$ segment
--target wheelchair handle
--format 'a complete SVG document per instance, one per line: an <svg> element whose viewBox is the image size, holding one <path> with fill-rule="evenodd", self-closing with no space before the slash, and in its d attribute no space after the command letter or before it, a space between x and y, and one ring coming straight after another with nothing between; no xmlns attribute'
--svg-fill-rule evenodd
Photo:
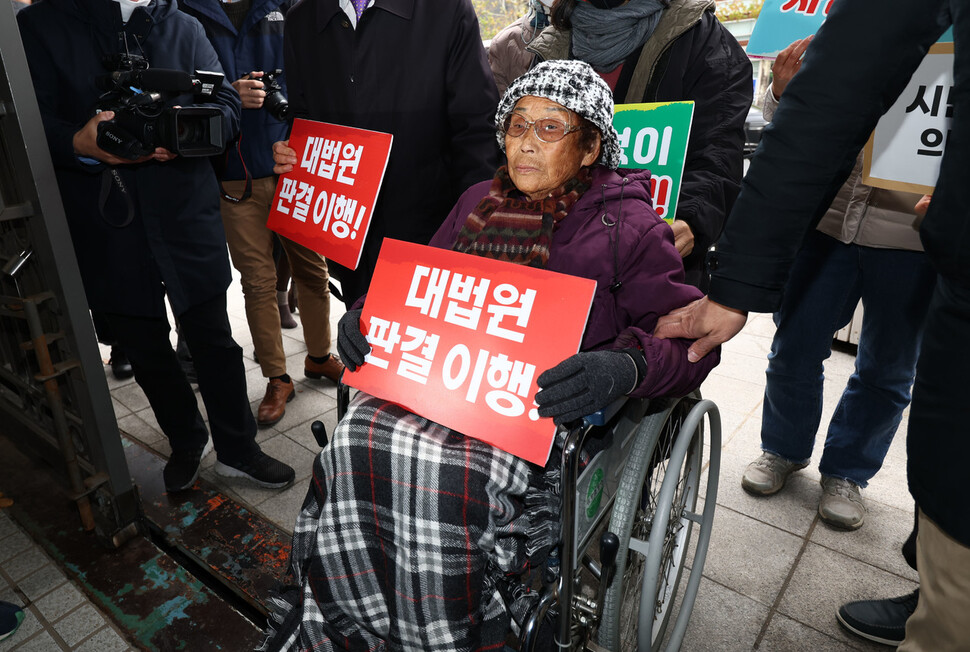
<svg viewBox="0 0 970 652"><path fill-rule="evenodd" d="M603 571L614 568L619 546L619 537L614 533L610 531L604 531L600 538L600 559Z"/></svg>
<svg viewBox="0 0 970 652"><path fill-rule="evenodd" d="M310 427L312 433L317 443L321 448L325 447L328 442L328 434L325 426L320 420L315 420Z"/></svg>

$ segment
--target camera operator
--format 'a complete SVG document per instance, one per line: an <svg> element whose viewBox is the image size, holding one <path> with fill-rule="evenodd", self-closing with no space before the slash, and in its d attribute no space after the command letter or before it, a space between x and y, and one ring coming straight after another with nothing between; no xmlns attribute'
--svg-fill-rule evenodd
<svg viewBox="0 0 970 652"><path fill-rule="evenodd" d="M172 350L164 300L166 293L195 358L200 391L208 413L213 443L218 456L217 474L246 477L265 487L283 487L293 482L292 468L262 453L255 441L256 425L248 401L241 348L233 341L226 311L226 290L231 279L218 205L218 184L209 162L203 155L231 138L238 128L240 105L236 91L228 84L186 83L194 74L201 79L221 78L218 59L197 21L177 11L174 0L44 0L20 11L18 21L60 191L89 304L102 315L128 357L173 452L163 472L166 490L179 491L193 485L209 437L193 392ZM205 103L192 107L194 95L188 88L213 96ZM183 120L167 138L161 127L181 116ZM110 100L116 108L92 116L96 107ZM146 141L146 133L162 137L165 147Z"/></svg>
<svg viewBox="0 0 970 652"><path fill-rule="evenodd" d="M223 193L221 212L233 265L240 273L249 325L257 358L268 384L257 413L257 423L266 427L282 419L287 402L295 397L295 387L287 371L277 293L277 273L273 255L274 233L265 227L276 188L272 155L272 143L286 138L288 107L282 73L284 16L296 0L180 0L180 9L201 21L227 75L240 95L243 107L239 140L228 148L224 158L219 156ZM297 288L308 356L304 360L304 374L311 378L325 377L336 382L344 366L331 351L329 275L324 257L290 240L279 237Z"/></svg>

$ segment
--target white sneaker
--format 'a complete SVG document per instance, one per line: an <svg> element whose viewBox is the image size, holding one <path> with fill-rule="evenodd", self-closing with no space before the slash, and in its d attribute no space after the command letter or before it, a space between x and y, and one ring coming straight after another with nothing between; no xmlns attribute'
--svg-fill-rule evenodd
<svg viewBox="0 0 970 652"><path fill-rule="evenodd" d="M823 476L821 482L823 493L818 509L818 513L821 519L828 524L841 529L856 530L863 525L867 510L861 495L861 488L851 481L837 477Z"/></svg>
<svg viewBox="0 0 970 652"><path fill-rule="evenodd" d="M742 478L742 487L751 494L766 496L774 494L782 489L789 475L806 467L807 463L797 463L791 462L784 458L769 452L763 452L761 456L747 466Z"/></svg>

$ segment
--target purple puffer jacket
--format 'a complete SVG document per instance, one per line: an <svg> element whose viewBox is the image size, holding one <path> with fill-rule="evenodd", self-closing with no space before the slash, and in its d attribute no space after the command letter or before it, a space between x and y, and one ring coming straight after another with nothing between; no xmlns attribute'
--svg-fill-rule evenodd
<svg viewBox="0 0 970 652"><path fill-rule="evenodd" d="M650 200L649 171L613 171L597 165L593 170L592 185L558 226L552 241L547 270L592 279L598 283L582 344L582 350L640 347L644 350L648 370L641 383L631 395L640 397L683 396L696 389L719 360L719 349L694 364L687 361L688 340L660 340L651 336L658 318L701 297L701 291L684 283L684 270L682 260L674 245L672 230L656 215ZM477 184L466 190L430 242L430 246L451 249L468 216L482 198L488 194L491 180ZM617 256L613 252L612 229L618 234ZM621 284L614 292L609 288L617 279Z"/></svg>

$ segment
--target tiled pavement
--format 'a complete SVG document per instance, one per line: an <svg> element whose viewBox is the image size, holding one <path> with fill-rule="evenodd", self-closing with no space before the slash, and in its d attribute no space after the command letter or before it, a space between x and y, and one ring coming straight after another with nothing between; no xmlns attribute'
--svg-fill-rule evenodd
<svg viewBox="0 0 970 652"><path fill-rule="evenodd" d="M125 652L133 649L109 618L88 600L86 596L73 585L62 570L5 512L0 511L0 600L25 606L26 617L14 636L0 642L0 650L16 650L20 652L49 652L67 650L82 652Z"/></svg>
<svg viewBox="0 0 970 652"><path fill-rule="evenodd" d="M740 478L746 464L758 455L765 361L774 327L769 315L754 315L742 333L724 347L722 362L702 388L703 395L719 405L723 424L722 466L714 532L701 586L683 649L700 651L763 650L886 650L848 635L837 626L834 610L845 600L904 594L915 586L916 574L904 562L898 550L913 521L913 504L905 485L905 420L881 470L864 493L870 510L865 527L853 533L836 531L821 523L815 514L820 492L817 464L820 445L811 466L792 478L783 493L768 499L753 498L741 490ZM0 644L1 650L125 650L112 624L67 583L64 576L6 517L0 516L0 598L29 604L29 617L15 637ZM310 422L320 418L331 432L337 416L334 384L302 378L304 350L300 328L284 332L284 345L298 394L277 426L260 430L258 439L265 451L288 462L297 470L297 483L283 492L266 491L216 476L211 469L214 455L204 462L204 476L290 533L303 498L317 446L310 432ZM121 430L165 455L170 452L142 393L133 381L118 382L107 375ZM235 337L244 348L250 397L254 411L266 387L253 353L238 283L230 289L230 317ZM849 353L835 352L824 368L827 379L823 425L831 414L855 360ZM335 302L332 320L335 324L343 309Z"/></svg>

